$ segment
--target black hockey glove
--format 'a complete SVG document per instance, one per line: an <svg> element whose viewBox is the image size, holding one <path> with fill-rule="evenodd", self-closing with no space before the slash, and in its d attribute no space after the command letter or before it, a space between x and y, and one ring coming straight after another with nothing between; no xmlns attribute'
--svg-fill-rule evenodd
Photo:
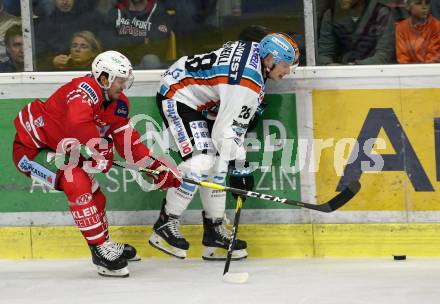
<svg viewBox="0 0 440 304"><path fill-rule="evenodd" d="M247 131L250 131L254 129L257 125L260 120L260 118L265 110L267 106L267 102L266 104L263 100L258 106L256 111L254 115L250 121L248 126Z"/></svg>
<svg viewBox="0 0 440 304"><path fill-rule="evenodd" d="M249 165L247 161L243 163L239 164L235 164L235 161L231 161L229 164L229 186L235 188L242 189L248 191L252 191L254 186L253 169ZM232 194L236 200L238 195L233 193ZM242 197L243 201L245 201L246 197Z"/></svg>

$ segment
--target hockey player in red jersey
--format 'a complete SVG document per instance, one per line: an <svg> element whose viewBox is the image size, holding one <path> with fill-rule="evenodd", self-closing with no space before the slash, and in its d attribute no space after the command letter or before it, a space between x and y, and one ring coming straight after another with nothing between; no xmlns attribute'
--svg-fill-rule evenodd
<svg viewBox="0 0 440 304"><path fill-rule="evenodd" d="M14 120L16 134L13 146L13 160L19 171L32 178L40 180L54 189L62 191L66 194L73 219L90 247L93 262L101 275L125 277L129 275L127 260L138 260L135 248L127 244L116 243L109 239L108 226L105 209L106 199L92 173L106 172L111 168L113 161L113 146L127 162L143 167L159 170L162 174L153 180L159 189L165 189L180 186L180 181L173 172L151 155L149 149L139 141L140 135L129 123L130 103L122 91L129 88L134 80L131 63L124 55L114 51L108 51L98 55L92 63L92 74L76 78L60 88L44 102L38 99L25 106Z"/></svg>

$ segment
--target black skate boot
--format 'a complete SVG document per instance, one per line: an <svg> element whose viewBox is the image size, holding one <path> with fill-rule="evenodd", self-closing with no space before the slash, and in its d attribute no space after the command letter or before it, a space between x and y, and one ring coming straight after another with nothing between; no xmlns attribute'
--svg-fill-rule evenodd
<svg viewBox="0 0 440 304"><path fill-rule="evenodd" d="M226 260L227 252L229 245L231 237L231 232L225 226L223 218L209 219L205 217L205 213L206 212L202 211L204 231L202 244L205 246L202 257L205 260L213 260L222 261ZM247 248L247 244L244 240L236 239L233 250L232 255L232 260L238 260L246 258L248 255L246 248Z"/></svg>
<svg viewBox="0 0 440 304"><path fill-rule="evenodd" d="M154 247L168 254L178 258L182 259L186 258L189 244L183 236L179 231L180 217L171 214L167 214L165 210L165 205L166 201L164 199L161 210L160 215L153 227L154 230L149 240L149 244Z"/></svg>
<svg viewBox="0 0 440 304"><path fill-rule="evenodd" d="M142 259L137 255L137 250L132 246L128 244L123 244L124 248L123 249L123 256L128 262L139 261Z"/></svg>
<svg viewBox="0 0 440 304"><path fill-rule="evenodd" d="M107 239L103 244L97 245L89 245L92 255L92 262L96 265L99 275L113 277L129 277L129 272L127 268L127 260L123 257L124 251L124 245L122 244L115 243Z"/></svg>

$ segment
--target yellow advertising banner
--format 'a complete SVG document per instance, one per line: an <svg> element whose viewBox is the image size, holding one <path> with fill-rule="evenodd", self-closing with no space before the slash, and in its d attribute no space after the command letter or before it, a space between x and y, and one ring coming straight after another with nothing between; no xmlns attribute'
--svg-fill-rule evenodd
<svg viewBox="0 0 440 304"><path fill-rule="evenodd" d="M362 187L360 193L341 210L355 211L427 211L440 210L439 182L440 178L440 89L361 89L357 90L313 90L314 149L316 173L316 185L318 201L324 201L333 196L352 180L360 180Z"/></svg>

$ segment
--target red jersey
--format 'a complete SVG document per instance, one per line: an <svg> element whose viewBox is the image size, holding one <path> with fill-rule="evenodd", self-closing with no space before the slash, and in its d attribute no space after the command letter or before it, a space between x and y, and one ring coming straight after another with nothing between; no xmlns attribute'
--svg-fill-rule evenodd
<svg viewBox="0 0 440 304"><path fill-rule="evenodd" d="M112 136L116 150L125 159L136 162L150 155L149 149L139 141L139 133L131 127L128 116L130 108L129 99L121 92L117 101L105 101L102 90L91 74L83 77L76 78L61 87L45 102L38 99L30 103L21 110L14 121L18 136L23 144L31 148L56 150L59 144L69 138L74 138L85 146L90 139ZM132 136L123 136L129 131ZM130 149L123 148L130 144ZM133 158L129 155L130 151Z"/></svg>

